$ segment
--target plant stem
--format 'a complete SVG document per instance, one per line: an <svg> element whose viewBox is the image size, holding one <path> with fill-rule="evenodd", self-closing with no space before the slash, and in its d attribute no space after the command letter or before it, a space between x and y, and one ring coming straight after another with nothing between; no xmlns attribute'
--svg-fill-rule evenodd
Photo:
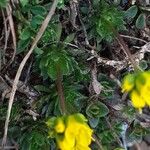
<svg viewBox="0 0 150 150"><path fill-rule="evenodd" d="M62 113L64 116L66 114L65 99L63 90L62 79L61 71L59 66L57 66L57 74L56 85L58 93L58 94L60 101L60 105Z"/></svg>
<svg viewBox="0 0 150 150"><path fill-rule="evenodd" d="M93 138L95 139L95 143L98 145L99 149L97 150L104 150L103 146L102 146L101 142L94 133Z"/></svg>

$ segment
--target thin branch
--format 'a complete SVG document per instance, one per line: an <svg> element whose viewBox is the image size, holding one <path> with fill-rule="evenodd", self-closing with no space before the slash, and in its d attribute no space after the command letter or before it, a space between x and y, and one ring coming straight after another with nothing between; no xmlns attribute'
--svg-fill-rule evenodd
<svg viewBox="0 0 150 150"><path fill-rule="evenodd" d="M139 143L136 142L135 145L136 150L142 150Z"/></svg>
<svg viewBox="0 0 150 150"><path fill-rule="evenodd" d="M4 148L0 146L0 149L2 150L2 148L5 150L12 150L10 149L15 150L13 149L17 150L19 149L15 147L17 146L5 146Z"/></svg>
<svg viewBox="0 0 150 150"><path fill-rule="evenodd" d="M96 145L97 144L99 148L98 150L104 150L103 146L102 146L101 142L94 133L93 137L95 141Z"/></svg>
<svg viewBox="0 0 150 150"><path fill-rule="evenodd" d="M125 35L120 34L121 37L128 38L140 41L146 44L148 43L148 42L142 39L136 37Z"/></svg>
<svg viewBox="0 0 150 150"><path fill-rule="evenodd" d="M4 147L6 145L7 135L8 130L9 122L12 106L14 99L15 94L17 89L17 85L23 69L27 61L37 44L42 36L48 25L48 24L52 17L55 12L55 10L57 6L58 0L54 0L50 10L48 14L42 24L32 44L30 49L22 61L20 65L16 74L12 88L11 93L9 100L9 103L7 113L6 119L5 123L4 134L2 142L2 147Z"/></svg>
<svg viewBox="0 0 150 150"><path fill-rule="evenodd" d="M121 36L119 34L115 29L114 32L116 34L116 38L119 44L122 48L124 52L128 57L128 58L133 66L134 68L134 70L141 70L136 62L133 58L133 56L132 56L130 51L128 47Z"/></svg>
<svg viewBox="0 0 150 150"><path fill-rule="evenodd" d="M6 10L8 18L9 23L12 36L13 43L14 47L14 51L12 56L10 60L5 67L4 70L10 65L11 65L11 64L13 61L15 57L16 53L16 35L15 30L14 23L12 15L12 10L10 6L10 4L8 4L6 8Z"/></svg>
<svg viewBox="0 0 150 150"><path fill-rule="evenodd" d="M6 18L4 12L2 8L1 12L2 11L3 20L4 24L5 38L5 43L3 51L3 64L5 64L5 52L7 48L9 35L10 31L10 27L8 30Z"/></svg>

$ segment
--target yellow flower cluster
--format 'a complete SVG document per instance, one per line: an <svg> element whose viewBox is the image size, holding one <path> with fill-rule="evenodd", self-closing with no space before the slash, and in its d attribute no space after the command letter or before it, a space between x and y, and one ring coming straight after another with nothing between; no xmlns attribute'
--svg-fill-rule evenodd
<svg viewBox="0 0 150 150"><path fill-rule="evenodd" d="M128 74L128 75L124 77L122 84L122 91L125 92L129 92L131 100L132 100L132 103L134 107L139 109L141 111L143 107L148 106L150 106L150 72L148 71L144 71L146 72L140 72L132 74Z"/></svg>
<svg viewBox="0 0 150 150"><path fill-rule="evenodd" d="M53 124L51 120L50 119L47 123L48 127L52 129L53 128L55 133L53 137L57 138L56 139L57 145L60 150L90 150L89 144L90 145L93 138L92 137L93 130L88 126L86 118L81 114L79 113L71 115L68 116L60 117L53 119ZM50 136L52 135L50 132Z"/></svg>

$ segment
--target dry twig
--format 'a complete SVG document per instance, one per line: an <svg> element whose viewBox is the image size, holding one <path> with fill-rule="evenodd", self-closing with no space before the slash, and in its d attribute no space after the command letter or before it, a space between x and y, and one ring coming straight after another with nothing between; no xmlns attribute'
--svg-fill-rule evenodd
<svg viewBox="0 0 150 150"><path fill-rule="evenodd" d="M7 63L5 61L5 52L7 48L9 35L10 33L10 28L7 27L7 22L3 9L2 11L3 20L4 24L5 36L5 43L3 51L3 64Z"/></svg>
<svg viewBox="0 0 150 150"><path fill-rule="evenodd" d="M14 50L11 60L9 61L5 67L5 69L12 63L15 57L16 53L16 36L15 32L14 23L12 15L12 12L10 4L8 4L6 8L6 10L8 18L9 23L12 36L13 43L14 49Z"/></svg>
<svg viewBox="0 0 150 150"><path fill-rule="evenodd" d="M128 38L140 41L146 44L147 42L148 44L148 42L142 39L136 37L125 35L120 34L121 37Z"/></svg>

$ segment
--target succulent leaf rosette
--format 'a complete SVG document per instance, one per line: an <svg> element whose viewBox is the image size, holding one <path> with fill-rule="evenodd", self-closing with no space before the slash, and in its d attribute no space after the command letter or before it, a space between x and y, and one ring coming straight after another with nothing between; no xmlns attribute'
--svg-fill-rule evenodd
<svg viewBox="0 0 150 150"><path fill-rule="evenodd" d="M146 106L150 106L150 71L145 71L143 72L134 73L132 74L128 74L128 75L124 77L122 84L122 91L125 92L129 92L130 97L132 102L132 105L136 108L138 108L140 112L142 112L142 108Z"/></svg>
<svg viewBox="0 0 150 150"><path fill-rule="evenodd" d="M82 114L79 113L75 114L66 116L58 117L49 119L46 123L49 129L49 137L51 137L55 138L57 143L58 149L63 150L90 150L92 149L88 146L90 145L92 140L93 140L92 136L93 130L88 126L87 121L87 120Z"/></svg>

